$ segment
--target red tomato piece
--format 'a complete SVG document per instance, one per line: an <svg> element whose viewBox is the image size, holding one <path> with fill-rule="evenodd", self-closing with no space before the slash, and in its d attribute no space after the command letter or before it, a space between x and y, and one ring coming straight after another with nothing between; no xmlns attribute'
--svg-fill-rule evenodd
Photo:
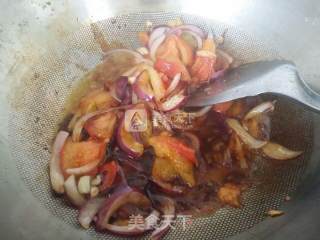
<svg viewBox="0 0 320 240"><path fill-rule="evenodd" d="M191 69L191 74L193 78L194 80L195 78L196 83L199 82L209 81L211 77L213 70L214 72L213 66L214 68L215 59L213 58L198 56L196 59L194 64Z"/></svg>
<svg viewBox="0 0 320 240"><path fill-rule="evenodd" d="M195 150L191 148L184 143L180 140L174 137L170 136L167 136L161 135L159 136L155 136L152 141L154 142L154 141L158 143L163 146L163 148L164 152L167 148L169 153L171 151L172 151L176 153L185 159L188 160L194 164L197 164L197 160L195 152ZM167 154L171 155L170 153Z"/></svg>
<svg viewBox="0 0 320 240"><path fill-rule="evenodd" d="M95 117L87 121L84 127L90 136L90 137L99 139L104 140L107 142L109 141L113 134L117 118L115 113L113 112L109 112Z"/></svg>
<svg viewBox="0 0 320 240"><path fill-rule="evenodd" d="M177 46L176 39L177 37L174 35L169 35L165 40L159 47L157 50L157 52L156 57L159 58L164 59L168 61L176 60L179 59L179 51Z"/></svg>
<svg viewBox="0 0 320 240"><path fill-rule="evenodd" d="M169 77L169 78L173 78L176 74L181 73L182 75L181 77L183 81L185 81L189 82L191 78L188 71L185 66L181 63L179 59L178 59L174 62L170 62L163 59L158 58L154 66L156 70L163 73Z"/></svg>
<svg viewBox="0 0 320 240"><path fill-rule="evenodd" d="M100 191L104 191L110 188L114 182L117 175L118 170L118 166L116 162L114 160L103 165L99 168L99 173L103 175L102 179L102 183L100 187Z"/></svg>
<svg viewBox="0 0 320 240"><path fill-rule="evenodd" d="M195 150L191 148L186 145L181 141L177 139L172 137L168 137L166 140L166 143L174 149L175 149L175 151L183 157L188 160L194 164L197 164L197 159L195 154Z"/></svg>
<svg viewBox="0 0 320 240"><path fill-rule="evenodd" d="M61 166L63 170L65 170L71 168L77 168L85 165L92 162L97 161L101 161L105 153L106 144L102 142L94 141L96 140L91 140L80 142L73 142L70 137L66 142L61 152Z"/></svg>
<svg viewBox="0 0 320 240"><path fill-rule="evenodd" d="M179 38L176 38L177 47L178 47L180 55L180 58L182 62L185 66L191 66L193 62L193 51L190 45L189 45L182 39L178 37Z"/></svg>

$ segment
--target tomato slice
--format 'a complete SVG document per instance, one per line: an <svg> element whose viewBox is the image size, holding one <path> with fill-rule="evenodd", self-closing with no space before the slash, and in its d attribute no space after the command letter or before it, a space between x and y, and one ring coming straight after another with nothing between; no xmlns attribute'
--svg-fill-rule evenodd
<svg viewBox="0 0 320 240"><path fill-rule="evenodd" d="M215 61L215 59L210 58L206 57L198 56L195 61L191 69L191 74L196 83L198 82L202 82L210 80L214 65Z"/></svg>
<svg viewBox="0 0 320 240"><path fill-rule="evenodd" d="M170 137L166 139L166 143L171 147L179 154L183 157L188 160L194 164L197 164L197 160L195 152L195 150L187 146L181 141L175 138L171 137Z"/></svg>
<svg viewBox="0 0 320 240"><path fill-rule="evenodd" d="M99 173L103 175L102 179L102 183L100 187L100 191L102 192L105 191L111 187L114 182L117 175L118 170L118 166L116 162L114 160L103 165L99 168Z"/></svg>
<svg viewBox="0 0 320 240"><path fill-rule="evenodd" d="M184 143L180 140L174 137L162 135L158 136L152 137L152 143L157 142L157 143L162 145L165 152L167 146L168 150L176 153L185 159L188 160L194 164L197 164L197 160L195 152L195 150L189 147ZM170 153L167 154L170 155Z"/></svg>
<svg viewBox="0 0 320 240"><path fill-rule="evenodd" d="M90 92L86 95L80 100L79 109L82 114L84 114L98 110L104 108L113 107L118 105L118 102L114 99L110 93L102 89L97 89Z"/></svg>
<svg viewBox="0 0 320 240"><path fill-rule="evenodd" d="M170 136L164 135L160 135L149 138L149 144L155 149L155 153L161 164L161 166L166 165L162 159L169 159L171 165L167 165L165 169L161 170L156 165L160 163L155 163L155 168L153 172L153 175L163 178L166 180L170 180L175 173L179 175L185 183L186 182L192 188L195 184L194 172L193 170L195 165L197 161L195 155L195 151L187 146L180 140L176 138ZM172 170L170 166L173 166L174 170Z"/></svg>
<svg viewBox="0 0 320 240"><path fill-rule="evenodd" d="M187 81L191 80L189 73L185 65L191 65L193 61L193 52L190 46L183 40L174 35L169 35L166 39L164 43L158 48L157 53L157 60L154 66L156 70L165 74L170 78L173 78L176 74L181 73L182 75L182 80Z"/></svg>
<svg viewBox="0 0 320 240"><path fill-rule="evenodd" d="M113 134L117 118L115 113L113 112L109 112L95 117L87 121L84 127L90 136L90 137L99 139L104 140L107 142L109 141Z"/></svg>
<svg viewBox="0 0 320 240"><path fill-rule="evenodd" d="M157 51L156 57L159 58L167 60L179 59L179 51L177 45L176 38L178 38L174 35L169 35L165 40L159 47Z"/></svg>
<svg viewBox="0 0 320 240"><path fill-rule="evenodd" d="M72 168L77 168L85 165L92 162L97 161L101 161L105 153L106 144L102 142L91 140L80 142L73 142L70 137L66 142L61 152L61 166L64 171L67 169Z"/></svg>
<svg viewBox="0 0 320 240"><path fill-rule="evenodd" d="M162 181L168 182L173 180L177 177L178 173L177 173L171 160L167 158L162 158L156 157L153 164L152 171L152 177L156 179L160 179Z"/></svg>
<svg viewBox="0 0 320 240"><path fill-rule="evenodd" d="M165 74L161 72L160 71L159 75L162 81L165 88L166 90L169 86L171 81L166 74Z"/></svg>
<svg viewBox="0 0 320 240"><path fill-rule="evenodd" d="M182 74L181 78L183 81L187 81L189 82L191 78L189 72L179 59L177 59L174 61L169 61L159 58L156 61L154 66L156 70L163 73L172 79L176 74L180 73Z"/></svg>
<svg viewBox="0 0 320 240"><path fill-rule="evenodd" d="M193 62L193 51L191 47L181 38L178 37L176 40L178 49L179 49L180 56L182 63L186 66L191 66Z"/></svg>

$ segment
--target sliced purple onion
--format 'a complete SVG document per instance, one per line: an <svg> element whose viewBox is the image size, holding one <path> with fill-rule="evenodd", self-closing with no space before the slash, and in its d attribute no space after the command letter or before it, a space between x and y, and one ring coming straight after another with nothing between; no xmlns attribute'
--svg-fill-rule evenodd
<svg viewBox="0 0 320 240"><path fill-rule="evenodd" d="M126 90L125 96L123 100L122 101L122 105L126 105L133 104L132 101L132 97L133 91L131 86L128 86Z"/></svg>
<svg viewBox="0 0 320 240"><path fill-rule="evenodd" d="M157 60L156 59L156 54L159 47L164 41L166 39L166 35L164 34L160 35L159 37L154 40L150 46L150 56L153 61Z"/></svg>
<svg viewBox="0 0 320 240"><path fill-rule="evenodd" d="M144 172L144 169L140 162L138 161L133 160L127 157L126 158L120 159L118 160L125 165L129 166L139 172Z"/></svg>
<svg viewBox="0 0 320 240"><path fill-rule="evenodd" d="M199 37L203 39L206 38L206 33L199 27L195 25L189 24L183 24L185 25L181 25L176 27L171 30L173 32L180 31L184 32L182 31L190 31L194 33L199 36Z"/></svg>
<svg viewBox="0 0 320 240"><path fill-rule="evenodd" d="M124 119L126 118L123 118L118 128L117 135L117 142L120 148L131 156L133 157L137 157L141 155L142 155L144 149L143 144L140 143L136 141L136 140L131 133L132 132L127 132L125 128L125 123Z"/></svg>
<svg viewBox="0 0 320 240"><path fill-rule="evenodd" d="M226 69L222 69L224 70L219 70L215 72L214 71L211 77L211 80L213 80L223 77L225 73Z"/></svg>
<svg viewBox="0 0 320 240"><path fill-rule="evenodd" d="M65 142L69 135L69 133L65 131L60 131L57 135L53 145L53 149L52 154L49 165L50 167L50 178L52 187L55 192L59 193L63 193L64 191L64 176L61 169L60 164L60 154Z"/></svg>
<svg viewBox="0 0 320 240"><path fill-rule="evenodd" d="M184 90L181 91L175 95L172 96L165 100L161 105L161 110L163 110L165 112L173 111L181 106L186 102L187 98L184 94Z"/></svg>
<svg viewBox="0 0 320 240"><path fill-rule="evenodd" d="M169 86L166 91L166 94L167 96L175 90L179 84L181 79L181 73L177 73L173 78Z"/></svg>
<svg viewBox="0 0 320 240"><path fill-rule="evenodd" d="M153 29L150 35L148 45L149 49L151 49L151 47L154 41L160 37L161 36L166 35L166 34L170 29L170 27L163 25L164 26L159 26Z"/></svg>
<svg viewBox="0 0 320 240"><path fill-rule="evenodd" d="M118 78L115 83L114 86L116 97L122 101L126 96L126 94L128 90L128 78L123 76L119 78Z"/></svg>
<svg viewBox="0 0 320 240"><path fill-rule="evenodd" d="M143 75L144 73L143 71L139 76L135 82L132 86L132 89L139 99L147 101L151 101L154 97L154 94L150 83L149 78L147 78L145 79Z"/></svg>
<svg viewBox="0 0 320 240"><path fill-rule="evenodd" d="M73 130L72 136L72 140L75 142L77 142L81 140L81 134L84 124L90 119L96 116L112 111L125 109L129 107L130 106L122 106L118 107L110 108L109 109L97 111L95 112L89 113L81 117L76 123Z"/></svg>
<svg viewBox="0 0 320 240"><path fill-rule="evenodd" d="M124 205L129 203L137 205L138 203L145 204L150 203L150 200L144 195L138 191L131 188L127 186L120 188L107 199L105 201L97 216L97 228L100 230L107 230L113 233L121 235L130 236L139 235L150 229L146 226L143 228L132 228L129 226L122 226L111 224L109 221L112 216L118 209ZM148 216L155 214L155 210Z"/></svg>
<svg viewBox="0 0 320 240"><path fill-rule="evenodd" d="M115 184L114 185L114 186L121 187L128 187L128 183L124 172L122 167L119 163L118 166L118 174L120 177L120 182Z"/></svg>
<svg viewBox="0 0 320 240"><path fill-rule="evenodd" d="M173 220L174 220L175 216L175 202L170 198L163 196L157 195L153 195L152 198L160 203L160 209L164 216L165 215L166 216L166 220L164 221L162 221L161 225L154 230L151 235L151 239L154 240L158 240L162 238L168 231L169 230Z"/></svg>
<svg viewBox="0 0 320 240"><path fill-rule="evenodd" d="M155 184L165 193L172 195L179 195L184 193L185 192L185 188L181 186L176 186L169 183L164 182L158 179L152 178L151 181Z"/></svg>

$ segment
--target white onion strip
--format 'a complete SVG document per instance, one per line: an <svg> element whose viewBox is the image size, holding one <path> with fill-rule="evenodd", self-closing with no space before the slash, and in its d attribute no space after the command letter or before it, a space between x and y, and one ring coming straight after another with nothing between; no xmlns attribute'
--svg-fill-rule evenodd
<svg viewBox="0 0 320 240"><path fill-rule="evenodd" d="M106 200L103 198L92 198L94 199L90 199L81 209L78 218L80 224L83 228L87 229L90 227L90 223L94 220L93 219L101 207L103 203Z"/></svg>
<svg viewBox="0 0 320 240"><path fill-rule="evenodd" d="M50 178L52 187L55 192L59 193L63 193L64 191L64 177L62 171L60 167L60 154L65 142L69 135L69 133L65 131L60 131L57 135L53 145L53 150L49 165L50 169Z"/></svg>
<svg viewBox="0 0 320 240"><path fill-rule="evenodd" d="M163 110L165 112L172 111L178 108L185 103L187 97L184 94L184 90L183 90L178 93L168 98L163 102L162 102L161 106L161 110Z"/></svg>
<svg viewBox="0 0 320 240"><path fill-rule="evenodd" d="M70 200L75 206L80 207L84 205L86 201L84 197L80 194L77 188L76 180L74 175L70 175L66 181L65 180L64 186L66 193L66 194Z"/></svg>
<svg viewBox="0 0 320 240"><path fill-rule="evenodd" d="M163 42L165 40L166 36L167 35L163 34L153 41L150 47L150 56L153 61L155 61L156 57L156 53L159 47Z"/></svg>
<svg viewBox="0 0 320 240"><path fill-rule="evenodd" d="M148 55L149 54L149 50L145 47L140 47L135 50L142 55Z"/></svg>
<svg viewBox="0 0 320 240"><path fill-rule="evenodd" d="M175 90L179 83L180 83L181 77L181 73L177 73L173 78L169 86L166 91L166 95L168 95Z"/></svg>
<svg viewBox="0 0 320 240"><path fill-rule="evenodd" d="M113 214L115 212L122 206L129 203L137 204L142 201L149 201L149 199L141 193L127 186L122 188L115 192L107 199L105 201L97 216L98 216L97 227L102 230L106 229L114 233L124 235L137 235L141 234L150 229L150 227L153 222L149 222L140 228L131 228L128 226L122 226L116 225L109 223L109 221ZM156 211L152 211L149 216L154 215L158 216L158 213ZM151 219L150 216L145 219Z"/></svg>
<svg viewBox="0 0 320 240"><path fill-rule="evenodd" d="M297 157L303 153L302 151L294 151L287 148L279 144L271 142L268 142L262 149L264 154L273 159L280 160L285 160L292 159Z"/></svg>
<svg viewBox="0 0 320 240"><path fill-rule="evenodd" d="M68 125L68 130L71 131L73 130L74 126L77 121L81 116L81 112L78 110L72 117Z"/></svg>
<svg viewBox="0 0 320 240"><path fill-rule="evenodd" d="M229 118L229 119L226 120L226 122L231 129L239 136L242 141L252 149L258 149L262 147L268 143L265 141L258 140L252 137L242 126L239 122L238 120Z"/></svg>
<svg viewBox="0 0 320 240"><path fill-rule="evenodd" d="M153 30L150 35L148 45L149 49L151 49L151 47L154 41L160 37L161 36L165 34L170 28L167 26L160 26L162 27L158 27Z"/></svg>
<svg viewBox="0 0 320 240"><path fill-rule="evenodd" d="M275 107L275 102L268 101L260 104L253 108L245 115L244 120L248 120L254 117L263 113L265 113L269 112L274 111Z"/></svg>

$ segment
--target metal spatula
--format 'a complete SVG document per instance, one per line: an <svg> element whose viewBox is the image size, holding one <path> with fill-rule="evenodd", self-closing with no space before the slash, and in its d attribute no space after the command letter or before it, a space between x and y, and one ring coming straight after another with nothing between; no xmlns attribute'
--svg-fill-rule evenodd
<svg viewBox="0 0 320 240"><path fill-rule="evenodd" d="M253 96L265 93L274 93L290 97L310 107L315 110L320 111L320 95L313 91L300 77L294 64L291 62L283 60L273 60L271 61L264 61L245 64L231 70L221 79L210 84L204 88L201 88L194 93L187 102L187 106L206 106L232 100L249 96Z"/></svg>

